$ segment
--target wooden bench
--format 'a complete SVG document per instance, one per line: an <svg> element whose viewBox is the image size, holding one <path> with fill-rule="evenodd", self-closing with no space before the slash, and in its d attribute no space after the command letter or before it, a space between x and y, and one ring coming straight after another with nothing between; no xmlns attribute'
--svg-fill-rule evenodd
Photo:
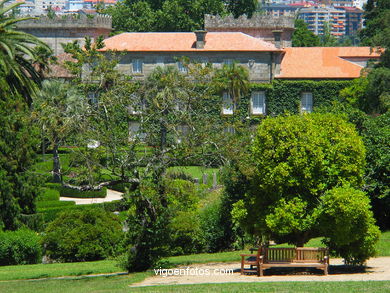
<svg viewBox="0 0 390 293"><path fill-rule="evenodd" d="M241 274L251 272L255 272L259 276L263 276L263 270L272 267L312 267L323 270L325 275L328 275L329 257L327 248L315 248L305 247L287 248L265 247L259 247L257 254L241 254ZM244 267L247 265L251 266L248 268Z"/></svg>

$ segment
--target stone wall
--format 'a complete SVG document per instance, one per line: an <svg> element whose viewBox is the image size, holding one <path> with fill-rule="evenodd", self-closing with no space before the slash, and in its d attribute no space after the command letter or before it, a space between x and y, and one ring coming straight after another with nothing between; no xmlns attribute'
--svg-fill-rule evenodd
<svg viewBox="0 0 390 293"><path fill-rule="evenodd" d="M178 66L177 58L184 56L188 57L192 60L204 63L207 62L212 63L214 68L221 68L225 60L230 59L238 64L248 68L250 75L250 80L253 82L270 82L276 74L278 74L280 70L280 53L262 52L201 52L197 53L193 52L179 53L181 52L163 53L165 52L157 53L137 52L131 53L129 52L122 56L118 65L117 68L124 73L132 76L136 79L143 79L151 73L163 61L164 66ZM132 60L137 59L143 60L142 73L133 74Z"/></svg>
<svg viewBox="0 0 390 293"><path fill-rule="evenodd" d="M112 29L112 20L110 16L104 15L97 15L92 17L88 17L85 15L66 15L62 16L57 16L50 18L46 16L42 16L36 19L25 20L17 24L17 29L33 35L45 42L53 49L55 55L63 54L63 49L60 43L66 43L78 40L83 46L85 37L89 36L94 39L101 35L107 37Z"/></svg>
<svg viewBox="0 0 390 293"><path fill-rule="evenodd" d="M273 31L281 31L281 47L291 47L291 39L294 28L294 18L285 16L275 17L270 15L256 14L251 18L247 18L246 15L241 16L235 19L232 15L224 17L209 15L205 15L205 30L212 32L241 32L270 42L275 43Z"/></svg>

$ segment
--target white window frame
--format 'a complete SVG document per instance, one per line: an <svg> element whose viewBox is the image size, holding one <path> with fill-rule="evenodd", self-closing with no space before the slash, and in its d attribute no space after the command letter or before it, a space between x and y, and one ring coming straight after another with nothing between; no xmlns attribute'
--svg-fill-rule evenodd
<svg viewBox="0 0 390 293"><path fill-rule="evenodd" d="M311 113L313 110L313 94L310 92L302 92L301 96L301 100L300 107L301 113Z"/></svg>
<svg viewBox="0 0 390 293"><path fill-rule="evenodd" d="M251 114L254 115L265 115L266 113L266 99L265 92L263 91L256 91L251 93L250 106ZM259 99L258 100L258 101L255 100Z"/></svg>
<svg viewBox="0 0 390 293"><path fill-rule="evenodd" d="M143 60L141 59L133 59L132 62L132 72L135 74L142 74L143 72Z"/></svg>
<svg viewBox="0 0 390 293"><path fill-rule="evenodd" d="M178 60L177 65L179 72L183 73L187 73L188 71L187 67L185 66L184 65L180 60L179 62Z"/></svg>
<svg viewBox="0 0 390 293"><path fill-rule="evenodd" d="M234 109L233 99L232 98L228 92L223 92L222 99L222 114L225 115L233 115Z"/></svg>

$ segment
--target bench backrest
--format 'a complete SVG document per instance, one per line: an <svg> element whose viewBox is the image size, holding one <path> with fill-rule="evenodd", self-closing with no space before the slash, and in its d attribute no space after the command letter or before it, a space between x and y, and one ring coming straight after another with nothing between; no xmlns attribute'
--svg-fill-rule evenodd
<svg viewBox="0 0 390 293"><path fill-rule="evenodd" d="M294 261L297 262L312 263L323 262L325 256L328 256L328 249L326 248L319 248L301 247L297 247L296 250L297 252L296 257Z"/></svg>
<svg viewBox="0 0 390 293"><path fill-rule="evenodd" d="M300 247L294 248L266 247L262 247L262 251L263 259L264 263L291 263L295 262L308 263L314 263L323 262L324 257L328 255L328 248L320 248Z"/></svg>

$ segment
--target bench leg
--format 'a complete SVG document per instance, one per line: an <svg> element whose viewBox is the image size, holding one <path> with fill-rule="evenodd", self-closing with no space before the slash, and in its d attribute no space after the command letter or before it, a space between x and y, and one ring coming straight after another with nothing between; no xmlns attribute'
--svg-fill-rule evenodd
<svg viewBox="0 0 390 293"><path fill-rule="evenodd" d="M244 262L242 259L241 264L241 275L245 274L244 273Z"/></svg>
<svg viewBox="0 0 390 293"><path fill-rule="evenodd" d="M324 275L328 275L328 264L325 264L324 271Z"/></svg>
<svg viewBox="0 0 390 293"><path fill-rule="evenodd" d="M258 276L262 277L263 275L263 270L262 265L259 265L258 268Z"/></svg>

